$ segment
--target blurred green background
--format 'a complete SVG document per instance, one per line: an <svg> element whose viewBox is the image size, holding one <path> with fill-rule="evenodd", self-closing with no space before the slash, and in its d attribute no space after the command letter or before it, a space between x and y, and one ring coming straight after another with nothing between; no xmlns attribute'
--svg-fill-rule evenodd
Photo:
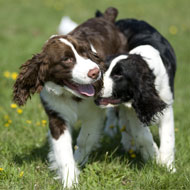
<svg viewBox="0 0 190 190"><path fill-rule="evenodd" d="M105 189L180 189L190 189L190 116L190 66L189 62L190 58L190 12L189 14L190 1L186 0L105 0L91 1L87 0L0 0L0 189L62 189L61 184L53 179L54 173L50 172L48 168L47 156L48 148L46 136L48 129L47 122L47 118L40 104L38 95L36 95L29 101L25 107L19 108L12 103L12 87L20 67L27 59L31 58L33 54L38 53L47 39L53 34L57 33L57 28L63 15L70 16L76 23L81 23L93 16L96 10L104 11L107 7L111 6L116 7L119 11L118 18L135 18L145 20L155 27L170 41L176 52L178 65L175 83L175 101L174 105L175 119L176 143L176 163L177 173L171 175L164 168L160 167L153 163L142 164L138 156L132 159L129 154L123 155L121 151L114 151L115 147L119 147L119 137L112 141L105 137L102 141L102 148L94 153L86 166L81 173L79 189L96 189L100 190ZM153 127L154 137L158 139L157 129Z"/></svg>

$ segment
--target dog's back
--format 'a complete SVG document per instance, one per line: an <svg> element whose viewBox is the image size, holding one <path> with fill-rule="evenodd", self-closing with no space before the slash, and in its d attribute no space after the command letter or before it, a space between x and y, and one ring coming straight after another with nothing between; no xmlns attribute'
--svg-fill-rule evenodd
<svg viewBox="0 0 190 190"><path fill-rule="evenodd" d="M117 9L111 7L106 10L104 14L103 14L99 17L92 18L86 21L77 27L71 32L68 34L73 36L77 39L84 39L89 42L94 46L95 50L98 50L98 55L104 60L107 56L125 52L126 50L126 39L122 32L120 32L120 30L115 27L115 20L117 16L118 12Z"/></svg>
<svg viewBox="0 0 190 190"><path fill-rule="evenodd" d="M169 42L153 27L147 23L147 22L134 19L124 19L116 22L116 25L120 31L124 34L127 39L128 45L128 51L132 50L133 49L138 46L145 45L150 45L159 51L164 64L169 76L169 80L172 92L174 91L174 78L176 70L176 57L173 49Z"/></svg>

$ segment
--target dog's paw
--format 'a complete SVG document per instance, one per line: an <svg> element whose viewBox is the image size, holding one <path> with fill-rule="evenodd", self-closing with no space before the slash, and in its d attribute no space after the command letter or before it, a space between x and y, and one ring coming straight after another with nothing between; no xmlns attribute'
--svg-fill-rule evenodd
<svg viewBox="0 0 190 190"><path fill-rule="evenodd" d="M50 166L50 170L56 170L57 174L57 176L53 178L56 180L60 180L63 185L63 188L69 189L77 186L78 182L78 177L80 172L76 166L75 165L77 164L73 163L69 163L68 161L68 163L61 167L56 164L55 166L55 164Z"/></svg>
<svg viewBox="0 0 190 190"><path fill-rule="evenodd" d="M173 151L169 152L169 151L167 152L159 151L159 156L157 160L157 162L158 164L166 167L169 172L174 173L176 172L176 169L174 165L174 153Z"/></svg>
<svg viewBox="0 0 190 190"><path fill-rule="evenodd" d="M146 144L146 146L141 145L140 147L139 145L139 150L143 159L145 162L149 160L154 160L154 159L158 160L159 155L159 151L157 146L156 143L153 142L153 143Z"/></svg>
<svg viewBox="0 0 190 190"><path fill-rule="evenodd" d="M66 165L64 168L60 169L60 171L61 177L60 175L61 181L62 183L64 188L68 188L69 189L77 186L78 182L78 176L80 172L79 171L77 168L78 167L73 166L73 164L69 165Z"/></svg>

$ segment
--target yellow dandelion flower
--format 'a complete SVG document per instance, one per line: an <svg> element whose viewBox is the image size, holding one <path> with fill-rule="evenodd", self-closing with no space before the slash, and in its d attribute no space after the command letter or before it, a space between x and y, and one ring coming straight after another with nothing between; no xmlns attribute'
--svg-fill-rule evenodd
<svg viewBox="0 0 190 190"><path fill-rule="evenodd" d="M129 154L135 153L133 152L135 151L131 149L127 152L129 152Z"/></svg>
<svg viewBox="0 0 190 190"><path fill-rule="evenodd" d="M9 78L10 78L10 74L11 75L9 71L5 71L3 74L4 77Z"/></svg>
<svg viewBox="0 0 190 190"><path fill-rule="evenodd" d="M114 125L110 125L109 128L112 129L114 128Z"/></svg>
<svg viewBox="0 0 190 190"><path fill-rule="evenodd" d="M10 119L9 118L7 122L10 124L12 123L12 120Z"/></svg>
<svg viewBox="0 0 190 190"><path fill-rule="evenodd" d="M173 25L169 27L169 33L173 35L176 35L178 32L178 28L175 26Z"/></svg>
<svg viewBox="0 0 190 190"><path fill-rule="evenodd" d="M175 132L178 132L180 130L177 128L175 128Z"/></svg>
<svg viewBox="0 0 190 190"><path fill-rule="evenodd" d="M0 168L0 172L4 170L3 168Z"/></svg>
<svg viewBox="0 0 190 190"><path fill-rule="evenodd" d="M125 132L126 130L126 126L123 126L120 130L121 132Z"/></svg>
<svg viewBox="0 0 190 190"><path fill-rule="evenodd" d="M11 78L14 80L16 80L18 76L18 73L14 72L11 74Z"/></svg>
<svg viewBox="0 0 190 190"><path fill-rule="evenodd" d="M17 104L13 103L9 106L11 106L11 108L16 109L17 108Z"/></svg>
<svg viewBox="0 0 190 190"><path fill-rule="evenodd" d="M43 127L45 127L47 123L47 121L46 120L42 120L41 122Z"/></svg>
<svg viewBox="0 0 190 190"><path fill-rule="evenodd" d="M47 121L45 120L40 121L43 123L41 124L47 124Z"/></svg>
<svg viewBox="0 0 190 190"><path fill-rule="evenodd" d="M79 148L76 144L74 147L74 150L77 150Z"/></svg>
<svg viewBox="0 0 190 190"><path fill-rule="evenodd" d="M5 123L4 125L5 127L9 127L10 124L9 123Z"/></svg>
<svg viewBox="0 0 190 190"><path fill-rule="evenodd" d="M130 155L132 159L133 158L136 158L136 154L134 153Z"/></svg>
<svg viewBox="0 0 190 190"><path fill-rule="evenodd" d="M33 122L30 120L26 120L27 125L28 124L31 124Z"/></svg>
<svg viewBox="0 0 190 190"><path fill-rule="evenodd" d="M23 176L24 172L25 171L21 171L19 175L21 178Z"/></svg>
<svg viewBox="0 0 190 190"><path fill-rule="evenodd" d="M23 110L19 108L18 107L17 112L18 114L22 114L23 112Z"/></svg>

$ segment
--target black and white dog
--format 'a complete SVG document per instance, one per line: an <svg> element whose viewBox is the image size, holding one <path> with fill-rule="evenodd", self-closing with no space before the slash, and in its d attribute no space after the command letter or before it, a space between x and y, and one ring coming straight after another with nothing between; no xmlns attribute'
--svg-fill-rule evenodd
<svg viewBox="0 0 190 190"><path fill-rule="evenodd" d="M171 171L175 171L174 165L174 150L175 146L174 123L173 107L172 106L174 98L174 78L176 70L176 57L173 49L167 40L154 28L144 21L140 21L133 19L128 19L124 20L119 20L116 24L120 31L124 33L128 41L128 49L129 53L125 54L121 54L110 58L107 63L108 68L104 75L104 85L98 99L97 98L95 103L103 107L111 107L119 106L119 125L122 130L122 143L126 151L132 148L140 152L145 161L152 158L156 158L157 162L167 167ZM160 147L159 149L154 141L151 133L148 127L146 127L152 123L156 123L159 125ZM107 128L114 120L114 109L110 108L107 123Z"/></svg>

